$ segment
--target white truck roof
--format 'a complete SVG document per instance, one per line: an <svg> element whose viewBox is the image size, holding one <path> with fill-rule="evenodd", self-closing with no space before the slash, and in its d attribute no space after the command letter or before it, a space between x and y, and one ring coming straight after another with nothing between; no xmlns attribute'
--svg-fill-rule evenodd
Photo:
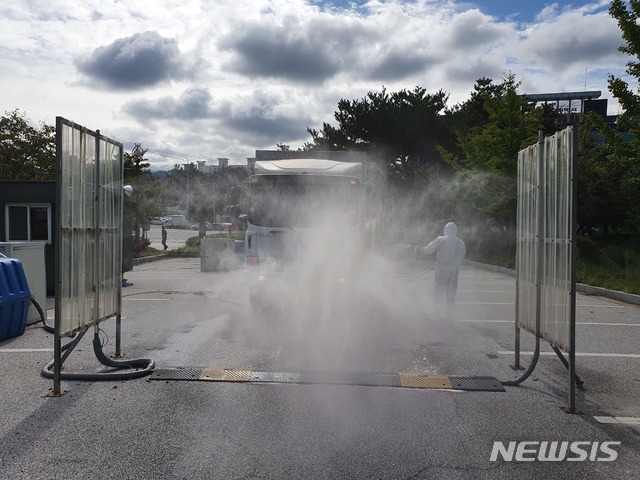
<svg viewBox="0 0 640 480"><path fill-rule="evenodd" d="M318 159L288 159L284 160L255 161L255 173L262 175L312 174L332 175L341 176L350 176L360 178L362 177L363 167L361 162L341 162L332 160Z"/></svg>

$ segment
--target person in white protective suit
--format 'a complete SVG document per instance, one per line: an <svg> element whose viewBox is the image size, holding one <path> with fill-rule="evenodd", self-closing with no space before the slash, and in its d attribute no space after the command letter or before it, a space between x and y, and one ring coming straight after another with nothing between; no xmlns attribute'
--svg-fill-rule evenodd
<svg viewBox="0 0 640 480"><path fill-rule="evenodd" d="M431 255L435 253L436 262L434 296L437 303L441 308L444 307L444 315L448 317L452 315L454 306L458 283L459 267L463 260L466 254L466 247L464 241L457 236L457 227L455 223L449 221L444 228L444 235L436 238L422 249L425 255Z"/></svg>

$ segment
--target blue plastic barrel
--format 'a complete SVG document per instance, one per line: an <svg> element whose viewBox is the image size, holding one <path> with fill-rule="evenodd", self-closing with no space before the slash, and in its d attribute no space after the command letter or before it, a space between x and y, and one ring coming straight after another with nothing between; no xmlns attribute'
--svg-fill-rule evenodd
<svg viewBox="0 0 640 480"><path fill-rule="evenodd" d="M0 342L23 334L26 327L27 317L30 304L31 294L21 261L17 259L0 257Z"/></svg>

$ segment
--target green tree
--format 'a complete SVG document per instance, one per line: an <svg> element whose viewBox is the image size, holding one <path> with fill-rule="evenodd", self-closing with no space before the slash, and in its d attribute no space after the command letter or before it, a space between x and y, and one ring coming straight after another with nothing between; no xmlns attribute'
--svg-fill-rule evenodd
<svg viewBox="0 0 640 480"><path fill-rule="evenodd" d="M22 180L55 180L55 167L56 163L55 146L55 127L42 123L35 128L24 112L16 109L10 112L5 112L4 116L0 117L0 179L13 181Z"/></svg>
<svg viewBox="0 0 640 480"><path fill-rule="evenodd" d="M610 92L618 101L623 109L623 113L619 117L618 121L621 129L629 133L629 137L625 139L620 135L609 144L610 155L613 162L619 162L624 171L624 175L619 184L620 193L628 198L626 225L636 231L640 230L640 97L638 93L638 86L632 87L626 82L620 78L610 75L608 81ZM625 44L618 49L632 58L627 63L626 73L638 80L640 75L640 0L630 0L628 3L622 0L612 0L609 12L616 19L621 31Z"/></svg>
<svg viewBox="0 0 640 480"><path fill-rule="evenodd" d="M148 171L150 164L144 156L149 149L142 149L141 144L136 143L131 153L125 152L123 153L124 161L124 178L125 182L130 179L138 176Z"/></svg>
<svg viewBox="0 0 640 480"><path fill-rule="evenodd" d="M452 113L454 124L461 124L459 118L469 111L473 112L476 120L483 123L474 125L467 122L457 127L456 132L460 156L449 154L444 156L452 165L469 169L489 170L513 177L517 174L517 162L518 152L523 148L538 141L538 133L543 127L544 109L531 107L527 99L518 93L520 82L516 81L514 74L508 73L501 84L492 86L483 79L479 80L472 98ZM485 110L486 117L481 113L480 106Z"/></svg>
<svg viewBox="0 0 640 480"><path fill-rule="evenodd" d="M240 213L246 212L246 181L248 177L248 173L245 169L227 168L218 169L215 173L204 173L198 170L195 164L189 163L182 165L176 164L168 174L166 181L167 187L167 205L178 206L187 212L188 218L195 223L215 221L217 216L229 215L234 221Z"/></svg>
<svg viewBox="0 0 640 480"><path fill-rule="evenodd" d="M592 112L582 116L578 138L578 217L579 231L586 233L591 233L595 230L600 230L606 238L611 227L618 228L624 225L628 212L628 207L631 201L622 191L620 187L626 173L623 163L619 161L616 155L611 153L622 149L625 143L621 136L611 127L606 125L603 118Z"/></svg>
<svg viewBox="0 0 640 480"><path fill-rule="evenodd" d="M445 111L446 121L449 126L454 132L457 138L463 138L472 130L484 125L489 119L489 114L485 106L486 100L490 98L499 98L503 93L505 89L504 84L494 84L492 79L484 77L477 79L469 99L450 108Z"/></svg>
<svg viewBox="0 0 640 480"><path fill-rule="evenodd" d="M513 225L515 221L516 201L516 181L518 152L523 148L537 142L539 133L550 134L561 128L558 123L558 112L550 105L534 106L525 96L518 93L519 83L513 73L507 73L497 85L490 79L482 78L477 81L469 100L455 106L446 113L448 123L455 132L457 143L453 149L440 148L443 157L455 170L454 177L447 179L449 195L444 198L450 202L440 206L453 217L459 218L466 223L484 224Z"/></svg>
<svg viewBox="0 0 640 480"><path fill-rule="evenodd" d="M325 122L321 130L308 129L313 141L313 145L306 145L304 148L326 150L355 150L375 153L386 167L392 182L405 187L412 185L416 175L421 166L442 163L436 145L452 137L440 114L445 108L448 95L442 90L434 94L428 94L424 88L416 87L410 91L405 89L390 94L384 87L381 92L370 92L360 100L340 100L334 117L338 124L337 128Z"/></svg>
<svg viewBox="0 0 640 480"><path fill-rule="evenodd" d="M190 215L191 203L197 194L196 187L199 177L205 174L199 172L195 163L190 162L185 164L175 164L173 169L169 171L166 179L167 191L166 204L169 206L175 206L179 207L186 212L188 217Z"/></svg>
<svg viewBox="0 0 640 480"><path fill-rule="evenodd" d="M150 243L142 235L143 228L152 217L161 216L165 191L163 183L154 177L149 169L150 164L144 156L149 149L142 149L141 144L135 144L134 148L131 153L126 152L123 154L124 160L124 183L132 186L134 192L131 199L133 211L134 233L134 253L141 253Z"/></svg>

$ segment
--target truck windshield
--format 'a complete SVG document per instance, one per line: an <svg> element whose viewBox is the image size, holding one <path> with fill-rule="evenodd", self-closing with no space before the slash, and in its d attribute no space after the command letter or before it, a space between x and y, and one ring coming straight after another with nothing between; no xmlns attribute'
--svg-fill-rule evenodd
<svg viewBox="0 0 640 480"><path fill-rule="evenodd" d="M251 196L249 214L249 221L254 225L272 227L301 227L305 228L323 226L328 222L341 225L358 223L360 186L358 180L353 177L314 175L256 175L251 179Z"/></svg>

